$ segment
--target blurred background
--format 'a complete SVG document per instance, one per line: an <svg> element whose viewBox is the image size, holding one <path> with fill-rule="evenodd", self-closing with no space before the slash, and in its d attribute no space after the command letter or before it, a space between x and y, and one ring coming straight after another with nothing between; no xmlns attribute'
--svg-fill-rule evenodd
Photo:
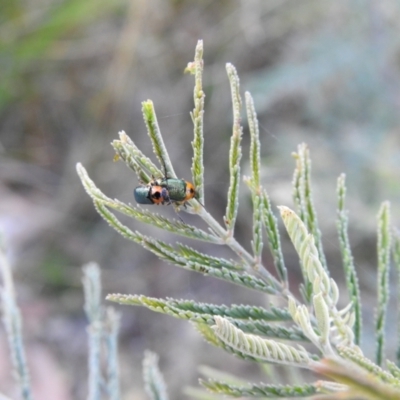
<svg viewBox="0 0 400 400"><path fill-rule="evenodd" d="M242 91L252 92L260 120L263 180L273 203L292 207L291 184L294 162L291 154L300 142L306 142L311 150L314 197L333 278L343 279L335 225L336 209L336 180L341 171L347 174L350 235L363 292L365 324L372 327L375 302L376 216L381 200L391 200L393 223L399 227L400 161L399 109L400 99L400 2L393 0L371 0L323 2L316 0L233 0L229 1L115 0L104 2L94 0L24 1L9 0L0 7L0 227L7 243L24 320L24 334L36 398L64 400L86 398L86 320L82 308L81 265L93 260L101 265L104 295L114 292L192 299L203 302L265 304L265 299L254 293L169 266L120 236L98 217L76 174L74 165L81 161L97 185L109 196L133 203L132 190L138 183L135 175L121 162L114 163L110 142L124 129L146 155L153 156L141 114L141 100L153 99L161 129L177 175L190 181L192 125L189 113L193 106L193 77L182 73L188 62L193 60L197 39L204 39L205 139L205 183L207 208L221 222L225 211L228 182L228 156L232 116L230 93L224 64L232 62L240 74ZM190 324L137 308L116 306L121 313L121 354L122 388L125 399L145 399L140 369L145 348L159 353L171 399L183 399L182 387L197 384L197 364L207 364L255 381L265 380L252 364L236 360L204 343ZM250 250L250 196L243 184L236 236ZM0 392L14 394L3 329L0 333ZM126 222L131 228L173 243L177 237L134 221ZM284 243L286 262L294 284L298 275L298 261L289 243ZM228 250L206 244L184 242L213 255L233 256ZM248 174L248 130L244 129L242 171ZM176 216L172 207L159 207L154 210L172 218ZM263 258L268 268L274 268L266 245ZM197 224L196 218L183 213L184 221ZM364 345L371 339L372 331L365 329ZM395 325L390 335L395 343Z"/></svg>

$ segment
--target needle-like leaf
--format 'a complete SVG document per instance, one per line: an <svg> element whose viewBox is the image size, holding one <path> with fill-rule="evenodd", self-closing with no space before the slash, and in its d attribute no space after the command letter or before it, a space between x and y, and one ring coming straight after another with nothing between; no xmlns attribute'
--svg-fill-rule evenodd
<svg viewBox="0 0 400 400"><path fill-rule="evenodd" d="M232 64L227 64L226 67L231 88L231 92L233 109L233 129L230 148L229 158L230 184L227 199L227 206L224 219L226 227L230 235L233 236L233 233L237 215L240 177L240 162L242 153L241 148L242 131L241 120L241 109L242 103L240 93L239 77L238 76L236 70Z"/></svg>
<svg viewBox="0 0 400 400"><path fill-rule="evenodd" d="M377 348L376 349L376 362L379 366L382 364L384 355L384 344L385 340L384 335L387 310L389 298L389 278L390 260L391 248L390 205L388 202L384 202L381 206L378 215L378 240L377 244L378 264L378 281L377 291L378 301L375 324Z"/></svg>
<svg viewBox="0 0 400 400"><path fill-rule="evenodd" d="M158 159L163 170L165 166L165 170L166 175L170 178L176 178L176 175L165 145L161 134L156 115L153 102L150 100L142 102L142 110L143 116L147 129L147 131L152 143L154 152Z"/></svg>
<svg viewBox="0 0 400 400"><path fill-rule="evenodd" d="M196 197L204 207L205 204L204 199L204 171L203 156L204 140L203 127L204 107L205 95L202 86L203 64L203 41L199 40L196 47L194 62L192 63L191 68L195 77L195 83L193 97L194 95L194 108L191 115L194 126L194 138L192 142L193 152L192 167L191 169L193 178L193 182L196 189Z"/></svg>
<svg viewBox="0 0 400 400"><path fill-rule="evenodd" d="M345 179L345 175L343 174L338 178L337 185L338 206L337 217L337 226L341 253L342 255L343 266L345 273L347 288L351 299L355 318L354 329L355 342L358 346L360 344L362 328L361 302L358 281L348 235L348 221L347 212L345 208L345 196L346 192Z"/></svg>

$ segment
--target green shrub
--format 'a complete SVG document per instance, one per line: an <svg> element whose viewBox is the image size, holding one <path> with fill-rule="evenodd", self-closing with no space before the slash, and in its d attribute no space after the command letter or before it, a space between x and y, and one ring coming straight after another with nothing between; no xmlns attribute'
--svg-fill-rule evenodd
<svg viewBox="0 0 400 400"><path fill-rule="evenodd" d="M193 121L194 129L192 174L197 193L196 198L184 204L175 202L175 208L197 215L211 228L208 232L178 220L166 219L153 212L133 207L107 197L96 187L80 164L77 168L85 189L92 198L99 213L111 226L126 238L138 243L169 263L208 275L282 299L288 306L266 308L243 305L229 307L183 300L150 298L138 295L109 294L106 299L124 304L145 306L152 310L193 322L207 341L241 358L260 363L269 363L294 368L304 368L325 376L327 379L301 385L250 384L242 386L214 379L202 380L202 384L211 391L235 397L290 397L390 399L400 399L400 370L394 362L387 361L384 370L384 332L389 288L388 283L391 249L395 248L395 261L399 264L399 235L395 234L393 247L389 203L383 202L378 215L378 305L376 313L376 350L375 363L364 356L359 346L362 326L360 294L347 232L348 221L345 206L345 175L339 177L337 186L338 206L337 223L340 246L348 291L351 301L344 309L338 309L339 291L337 284L330 277L324 253L315 209L312 201L310 156L306 144L298 146L293 183L293 197L297 212L283 206L278 207L284 224L299 257L303 279L300 289L301 299L296 298L289 287L288 276L281 249L277 220L273 213L267 192L260 184L260 148L258 122L250 92L245 94L245 105L251 140L250 149L251 176L244 179L251 193L253 208L252 252L247 252L235 238L234 231L238 208L242 130L241 121L241 100L238 74L230 63L226 67L231 87L233 110L233 126L229 157L230 182L224 219L225 226L221 226L208 212L204 203L203 164L203 122L204 94L202 88L202 42L198 42L195 59L187 68L195 77ZM142 111L154 152L165 172L152 163L135 145L124 132L112 144L117 154L137 175L143 186L166 174L170 178L177 178L162 139L152 101L144 101ZM229 247L237 254L237 261L216 258L179 243L174 246L131 230L120 222L112 212L113 210L179 235ZM262 265L263 229L275 262L276 278ZM307 343L307 349L299 344Z"/></svg>
<svg viewBox="0 0 400 400"><path fill-rule="evenodd" d="M365 357L360 346L362 326L360 294L347 232L348 221L345 206L345 175L340 175L337 185L338 208L337 223L340 246L348 293L351 301L344 309L338 309L339 287L330 276L324 253L315 209L312 200L310 155L305 143L298 146L293 183L293 196L296 212L284 206L279 207L280 216L299 257L303 281L300 287L300 298L296 297L289 286L288 275L281 248L277 219L273 213L267 192L260 184L260 147L257 117L250 92L245 94L245 106L251 139L250 150L251 175L244 178L251 194L253 208L252 251L248 253L234 237L238 207L242 132L239 81L235 68L229 63L226 67L231 87L233 110L233 125L229 157L230 181L223 227L208 213L204 198L203 133L204 96L202 88L203 48L199 40L193 62L188 64L187 71L195 76L193 121L194 129L192 175L197 197L186 202L172 202L176 210L194 214L211 228L205 231L178 219L165 218L150 210L134 207L108 197L98 189L81 164L76 165L78 173L99 214L122 236L139 244L171 264L260 292L265 296L273 296L287 306L279 307L271 304L269 308L247 305L224 306L187 300L150 298L142 295L109 294L106 299L123 304L138 305L178 318L191 321L208 342L240 358L258 363L310 370L325 378L308 383L282 385L258 383L238 384L228 379L222 380L220 371L206 370L207 378L200 383L212 392L233 397L259 398L370 399L400 399L399 351L395 361L385 360L384 332L389 293L388 281L391 251L396 265L400 269L400 234L390 228L390 203L383 202L378 214L378 263L376 327L376 352L374 362ZM85 310L90 322L89 399L99 399L104 386L110 398L119 399L117 351L116 341L119 317L113 310L104 310L100 303L100 277L97 267L86 266L84 282L86 298ZM143 187L166 177L175 179L176 175L162 138L152 101L143 101L143 115L155 154L160 162L160 169L141 152L124 132L112 144L117 154L137 175ZM184 237L229 247L238 255L235 261L214 257L183 244L172 245L131 230L114 215L114 211ZM12 284L8 283L3 292L4 315L12 356L25 399L30 399L28 378L20 336L20 323L14 300ZM167 395L163 379L157 367L157 355L147 352L144 361L146 389L151 399L166 399ZM265 235L274 260L275 274L266 269L261 258ZM107 355L106 380L100 370L101 345L104 341ZM199 398L210 398L208 394L191 393ZM12 282L3 268L4 282Z"/></svg>

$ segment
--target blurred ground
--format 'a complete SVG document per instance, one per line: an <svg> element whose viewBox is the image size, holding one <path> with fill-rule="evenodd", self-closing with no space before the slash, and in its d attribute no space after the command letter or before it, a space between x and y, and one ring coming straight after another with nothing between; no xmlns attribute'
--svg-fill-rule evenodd
<svg viewBox="0 0 400 400"><path fill-rule="evenodd" d="M187 63L192 60L197 39L204 39L206 109L205 120L206 203L210 211L222 221L228 184L228 148L232 114L225 62L232 62L239 72L243 92L249 89L255 98L262 134L263 182L275 204L291 205L291 179L294 163L290 155L300 141L308 143L313 161L313 188L327 256L336 279L342 275L335 229L335 187L338 174L346 171L352 242L364 295L364 307L369 310L375 305L375 217L381 201L391 200L394 224L399 226L400 162L399 108L400 6L396 0L322 2L315 0L177 1L115 1L75 0L20 2L12 0L3 5L0 17L0 226L7 241L25 321L24 329L37 399L81 399L86 397L86 321L82 310L81 265L92 260L102 265L104 293L116 292L188 298L217 303L264 303L257 295L169 266L117 235L96 214L75 173L75 163L82 162L100 188L109 196L132 202L132 189L138 184L135 176L121 163L112 163L113 153L110 143L123 129L147 155L152 155L141 114L141 100L153 99L166 143L178 175L190 180L192 126L189 113L192 108L193 78L182 73ZM236 361L203 343L190 324L136 308L117 307L123 313L121 335L124 398L144 399L140 371L144 348L159 352L172 399L182 399L181 387L196 383L198 363L219 367L255 380L257 372L245 362ZM249 196L244 186L236 236L249 248ZM0 360L0 392L12 393L9 370ZM131 221L130 226L165 240L176 240L166 233ZM298 263L289 245L287 262L295 278ZM243 173L248 172L247 155L249 139L244 135ZM199 243L198 248L216 255L229 253ZM175 211L167 207L156 210L172 217ZM372 323L372 312L365 316L367 325ZM7 354L2 336L0 354ZM270 266L270 257L265 249L265 259Z"/></svg>

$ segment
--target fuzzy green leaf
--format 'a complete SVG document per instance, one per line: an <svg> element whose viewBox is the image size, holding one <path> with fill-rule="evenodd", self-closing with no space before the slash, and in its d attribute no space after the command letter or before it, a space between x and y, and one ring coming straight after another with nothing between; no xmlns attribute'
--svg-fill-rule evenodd
<svg viewBox="0 0 400 400"><path fill-rule="evenodd" d="M155 254L160 258L174 265L205 274L211 276L252 289L275 295L279 294L279 288L268 284L263 280L244 272L238 273L223 267L212 267L194 262L185 258L184 254L178 251L171 246L163 242L145 236L138 232L134 232L124 225L104 206L95 200L94 204L100 215L116 230L123 236L128 239L138 243Z"/></svg>
<svg viewBox="0 0 400 400"><path fill-rule="evenodd" d="M182 268L198 272L236 284L251 289L257 290L265 293L277 295L279 293L277 288L268 284L263 280L246 273L240 273L224 268L217 268L211 267L188 260L178 251L171 246L161 241L150 238L143 235L138 232L133 232L119 222L106 208L95 203L98 211L110 224L115 229L123 236L138 243L155 254L161 259Z"/></svg>
<svg viewBox="0 0 400 400"><path fill-rule="evenodd" d="M260 147L259 130L258 121L253 99L250 93L246 91L245 97L247 117L249 126L250 136L250 154L251 176L251 180L254 187L259 191L260 185L260 163Z"/></svg>
<svg viewBox="0 0 400 400"><path fill-rule="evenodd" d="M255 257L255 260L261 264L261 258L263 246L262 227L261 213L262 207L260 196L256 195L253 195L253 238L252 243L253 253Z"/></svg>
<svg viewBox="0 0 400 400"><path fill-rule="evenodd" d="M244 177L244 181L248 186L251 192L252 201L253 207L253 238L251 243L254 256L255 262L261 265L261 257L263 246L262 223L262 206L261 199L251 179L252 178Z"/></svg>
<svg viewBox="0 0 400 400"><path fill-rule="evenodd" d="M221 340L227 345L240 352L246 355L269 362L302 367L308 367L311 358L304 348L297 348L280 343L274 340L263 339L258 336L250 334L246 334L236 327L226 319L218 316L214 317L216 324L213 328L216 335Z"/></svg>
<svg viewBox="0 0 400 400"><path fill-rule="evenodd" d="M390 263L391 243L390 220L390 205L387 201L382 204L378 214L378 240L377 244L378 264L378 281L377 293L378 301L375 325L377 346L376 353L376 363L381 366L384 355L384 334L387 308L389 297L389 275Z"/></svg>
<svg viewBox="0 0 400 400"><path fill-rule="evenodd" d="M218 269L206 267L200 264L186 260L182 254L178 252L171 246L161 241L143 235L137 231L132 231L118 221L112 213L110 213L108 209L95 201L95 206L100 215L115 229L123 236L128 239L134 241L155 254L160 258L174 265L182 267L189 270L192 270L203 273L208 273L211 275L220 275L217 277L220 277L227 273L228 270L218 273Z"/></svg>
<svg viewBox="0 0 400 400"><path fill-rule="evenodd" d="M222 349L229 353L234 355L241 359L249 361L261 363L265 362L265 360L255 357L243 352L238 350L222 340L216 335L212 327L206 324L198 323L194 323L194 325L198 331L208 343L214 346Z"/></svg>
<svg viewBox="0 0 400 400"><path fill-rule="evenodd" d="M215 277L247 288L257 290L268 294L275 295L280 295L280 290L279 288L268 283L263 280L244 272L239 274L239 273L223 268L219 269L213 268L207 268L205 271L200 271L207 275Z"/></svg>
<svg viewBox="0 0 400 400"><path fill-rule="evenodd" d="M272 338L276 338L288 340L307 340L303 333L295 327L287 328L269 323L260 319L256 321L240 318L241 319L230 316L236 313L230 311L228 307L210 304L196 303L192 301L172 299L163 299L134 295L112 294L107 296L107 300L114 301L120 304L129 305L141 305L146 307L153 311L160 312L177 318L189 320L198 323L204 323L208 325L214 325L214 316L224 316L236 327L247 333L252 333ZM242 307L242 315L244 310Z"/></svg>
<svg viewBox="0 0 400 400"><path fill-rule="evenodd" d="M317 393L317 389L315 385L306 385L298 386L261 384L250 384L246 386L238 386L219 381L213 379L203 380L201 378L200 383L209 390L213 392L233 397L260 398L305 398Z"/></svg>
<svg viewBox="0 0 400 400"><path fill-rule="evenodd" d="M226 67L230 83L233 109L233 129L230 148L229 159L230 180L230 184L228 192L227 205L226 211L224 219L227 230L233 235L234 227L236 221L238 206L240 175L241 145L242 134L241 117L241 102L239 80L236 70L232 64L227 64Z"/></svg>
<svg viewBox="0 0 400 400"><path fill-rule="evenodd" d="M251 176L247 183L251 190L253 207L253 238L252 242L253 252L256 260L261 263L261 256L263 247L262 234L262 206L260 196L261 192L260 179L260 143L258 122L253 100L249 92L245 92L246 109L248 122L250 133L250 154Z"/></svg>
<svg viewBox="0 0 400 400"><path fill-rule="evenodd" d="M158 123L153 103L150 99L146 101L142 102L142 111L148 134L151 140L153 147L154 152L156 155L161 165L161 166L165 167L165 171L166 175L170 178L177 178L171 162L162 137Z"/></svg>
<svg viewBox="0 0 400 400"><path fill-rule="evenodd" d="M286 340L303 341L307 341L305 335L296 327L287 328L275 325L262 320L253 321L249 320L230 317L231 313L227 307L225 307L180 300L152 298L144 296L115 294L106 296L108 300L115 301L121 304L130 305L142 305L154 311L163 313L177 318L189 320L198 323L205 323L209 325L214 325L214 316L225 316L234 326L247 333L257 334L266 337Z"/></svg>
<svg viewBox="0 0 400 400"><path fill-rule="evenodd" d="M390 373L398 380L400 380L400 369L396 364L389 360L386 360L387 367Z"/></svg>
<svg viewBox="0 0 400 400"><path fill-rule="evenodd" d="M282 321L292 321L291 317L287 310L278 308L271 306L270 310L260 307L241 305L234 305L230 307L223 305L218 305L206 303L195 302L191 300L180 300L171 298L163 299L134 295L111 294L107 296L107 300L113 301L127 305L140 305L156 307L162 307L161 313L165 307L176 310L174 312L179 314L180 311L185 312L187 311L193 314L205 315L229 317L236 320L244 319L261 320L273 322ZM196 322L208 322L208 316L206 319L196 320ZM184 319L188 319L187 316L191 314L185 314Z"/></svg>
<svg viewBox="0 0 400 400"><path fill-rule="evenodd" d="M188 310L182 310L171 305L169 300L157 298L153 298L141 295L110 294L105 298L108 300L117 302L124 305L141 305L153 311L165 314L179 319L188 320L195 323L204 324L211 326L213 323L213 318L211 315L204 313L195 313Z"/></svg>
<svg viewBox="0 0 400 400"><path fill-rule="evenodd" d="M337 346L337 350L341 357L345 359L350 360L369 373L376 378L384 382L400 387L400 381L399 377L396 377L383 369L364 356L359 349L354 349L344 346Z"/></svg>
<svg viewBox="0 0 400 400"><path fill-rule="evenodd" d="M344 343L352 346L354 335L351 328L351 320L349 317L350 306L346 308L345 312L339 312L336 307L338 299L338 289L336 284L328 275L322 265L319 257L317 248L312 235L308 233L304 223L294 212L287 207L279 206L281 216L292 242L300 258L303 269L309 281L312 285L312 295L315 296L321 293L324 301L328 307L329 313L333 326L331 330L331 335L336 336L335 342ZM329 342L328 345L327 351L329 348Z"/></svg>
<svg viewBox="0 0 400 400"><path fill-rule="evenodd" d="M317 278L321 280L324 286L324 290L329 292L330 288L330 283L329 278L322 268L318 255L318 251L313 236L307 232L306 226L296 214L287 207L280 206L279 208L281 213L282 219L292 242L297 252L304 267L304 272L312 284Z"/></svg>
<svg viewBox="0 0 400 400"><path fill-rule="evenodd" d="M278 326L261 321L248 321L236 320L229 318L227 318L234 326L246 333L262 336L274 339L279 339L291 341L302 341L309 342L308 338L306 337L301 329L296 326L292 326L287 328L283 326Z"/></svg>
<svg viewBox="0 0 400 400"><path fill-rule="evenodd" d="M297 152L292 155L295 157L297 165L294 172L293 183L293 200L296 205L299 218L305 225L306 217L306 208L304 202L305 200L303 195L304 189L304 175L301 171L305 169L300 167L301 163L301 160ZM312 289L312 284L308 276L305 266L304 266L300 257L300 265L302 272L304 284L300 285L300 291L302 295L305 302L309 304L311 303ZM291 237L291 239L296 248L297 252L299 252L300 246L304 239L307 234L307 229L301 229L298 233L298 244L297 246ZM266 199L269 202L268 196Z"/></svg>
<svg viewBox="0 0 400 400"><path fill-rule="evenodd" d="M397 293L400 293L400 231L397 229L393 229L393 253L394 265L397 272L397 280L398 278L397 284L398 288ZM398 322L397 341L397 345L396 358L397 366L400 366L400 326L399 322ZM397 320L400 321L400 296L397 300L397 304L398 315Z"/></svg>
<svg viewBox="0 0 400 400"><path fill-rule="evenodd" d="M215 244L222 244L222 241L217 237L193 226L185 223L179 220L167 218L153 212L146 210L140 210L137 208L128 206L115 200L113 204L107 203L105 205L133 218L164 230L183 236Z"/></svg>
<svg viewBox="0 0 400 400"><path fill-rule="evenodd" d="M141 183L148 184L152 180L152 176L156 177L160 177L164 176L164 172L157 168L151 160L142 153L124 131L119 132L120 140L115 140L111 143L118 156L137 174L138 178Z"/></svg>
<svg viewBox="0 0 400 400"><path fill-rule="evenodd" d="M210 325L203 323L195 323L193 324L196 329L203 337L207 342L208 343L216 347L220 347L228 351L230 350L228 349L227 349L222 341L218 339Z"/></svg>
<svg viewBox="0 0 400 400"><path fill-rule="evenodd" d="M345 175L343 174L339 176L337 183L338 206L337 217L337 225L340 247L348 292L352 302L355 318L354 326L353 328L355 339L354 338L355 344L359 345L362 331L362 325L361 302L359 286L348 235L348 221L347 212L345 208L345 198L346 192L345 179Z"/></svg>
<svg viewBox="0 0 400 400"><path fill-rule="evenodd" d="M294 174L293 183L294 189L293 198L298 210L300 218L305 224L309 232L313 234L322 266L328 271L326 260L323 249L321 238L321 233L318 226L317 214L312 200L311 177L311 161L308 147L305 143L298 145L298 153L294 153L293 155L296 161L296 168Z"/></svg>
<svg viewBox="0 0 400 400"><path fill-rule="evenodd" d="M236 320L244 319L259 320L274 322L292 321L291 316L287 309L278 308L271 305L269 309L267 309L260 307L245 305L235 305L229 306L195 302L191 300L185 300L167 299L172 306L198 313L205 313L213 315L217 315L225 317L229 317Z"/></svg>
<svg viewBox="0 0 400 400"><path fill-rule="evenodd" d="M203 127L204 107L205 95L202 88L203 60L203 42L199 40L196 47L194 62L195 87L194 88L194 108L191 115L194 126L194 138L192 142L193 152L192 167L191 169L193 178L193 182L196 189L196 197L204 207L204 171L203 156L204 140Z"/></svg>
<svg viewBox="0 0 400 400"><path fill-rule="evenodd" d="M280 210L282 218L291 240L300 258L303 276L304 281L306 285L313 282L316 276L319 275L320 265L318 254L318 251L313 240L312 235L309 235L305 225L302 221L293 211L286 207L278 207ZM329 287L329 282L326 274L321 274L324 276L325 286ZM310 247L304 245L309 242Z"/></svg>
<svg viewBox="0 0 400 400"><path fill-rule="evenodd" d="M288 288L288 278L287 269L285 265L281 247L280 236L278 228L278 224L277 219L273 213L272 210L268 194L264 189L261 194L262 204L262 210L261 208L263 224L266 230L269 247L274 259L274 265L278 275L283 284Z"/></svg>
<svg viewBox="0 0 400 400"><path fill-rule="evenodd" d="M239 271L243 271L244 269L243 265L239 264L232 260L227 260L222 258L210 256L204 253L202 253L188 246L177 243L180 251L185 258L189 261L215 268L225 268L231 270Z"/></svg>

